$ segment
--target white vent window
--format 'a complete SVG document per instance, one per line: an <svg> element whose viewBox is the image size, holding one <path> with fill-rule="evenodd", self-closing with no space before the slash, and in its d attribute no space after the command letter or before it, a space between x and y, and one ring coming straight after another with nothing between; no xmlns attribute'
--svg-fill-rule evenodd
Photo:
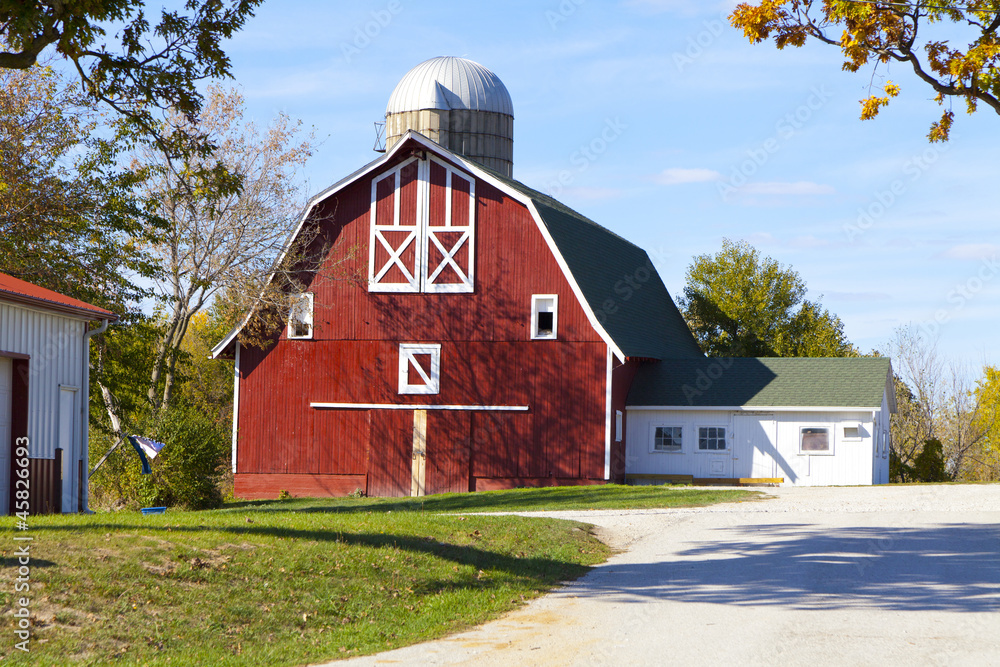
<svg viewBox="0 0 1000 667"><path fill-rule="evenodd" d="M843 431L843 439L846 441L857 441L862 439L863 434L860 425L851 425L849 426L844 426Z"/></svg>
<svg viewBox="0 0 1000 667"><path fill-rule="evenodd" d="M474 291L474 257L475 182L472 177L433 157L424 160L414 157L373 180L371 194L369 256L369 292L447 293L470 293Z"/></svg>
<svg viewBox="0 0 1000 667"><path fill-rule="evenodd" d="M623 437L623 415L622 411L616 409L615 422L615 442L621 442Z"/></svg>
<svg viewBox="0 0 1000 667"><path fill-rule="evenodd" d="M531 340L557 340L558 308L558 295L532 295L531 327Z"/></svg>
<svg viewBox="0 0 1000 667"><path fill-rule="evenodd" d="M293 297L288 320L287 338L291 339L313 339L313 293L303 293Z"/></svg>
<svg viewBox="0 0 1000 667"><path fill-rule="evenodd" d="M440 380L441 348L440 344L400 344L399 353L399 394L418 394L431 395L438 394L440 390Z"/></svg>

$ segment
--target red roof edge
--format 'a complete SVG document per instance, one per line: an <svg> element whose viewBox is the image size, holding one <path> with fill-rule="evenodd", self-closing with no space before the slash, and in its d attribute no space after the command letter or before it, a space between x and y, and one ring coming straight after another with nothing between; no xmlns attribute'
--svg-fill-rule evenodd
<svg viewBox="0 0 1000 667"><path fill-rule="evenodd" d="M4 273L0 273L0 299L31 305L66 314L83 316L87 319L105 319L113 321L118 320L118 316L112 312L85 302L19 279Z"/></svg>

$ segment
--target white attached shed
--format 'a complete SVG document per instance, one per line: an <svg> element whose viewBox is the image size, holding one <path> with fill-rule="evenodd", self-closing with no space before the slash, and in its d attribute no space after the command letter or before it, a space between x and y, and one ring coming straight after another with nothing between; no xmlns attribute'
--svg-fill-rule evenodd
<svg viewBox="0 0 1000 667"><path fill-rule="evenodd" d="M105 330L108 323L118 317L109 311L0 273L0 514L10 514L25 509L23 503L28 500L30 514L83 511L87 509L89 341L94 334ZM90 329L90 321L101 321L99 328Z"/></svg>
<svg viewBox="0 0 1000 667"><path fill-rule="evenodd" d="M879 484L888 482L890 414L896 411L890 360L886 358L722 358L655 362L638 370L627 400L626 478L634 483L667 480L744 483L768 481L788 485L810 486Z"/></svg>

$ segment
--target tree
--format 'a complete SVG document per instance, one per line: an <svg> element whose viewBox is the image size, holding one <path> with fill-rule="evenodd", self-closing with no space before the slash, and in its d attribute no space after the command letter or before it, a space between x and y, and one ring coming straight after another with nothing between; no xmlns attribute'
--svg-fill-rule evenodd
<svg viewBox="0 0 1000 667"><path fill-rule="evenodd" d="M198 83L209 78L222 78L229 75L230 63L220 43L240 29L262 0L186 0L182 10L161 10L158 24L149 22L144 0L104 0L100 2L66 2L62 0L0 0L0 69L28 70L37 63L40 55L49 47L74 68L87 94L131 121L144 133L153 136L162 149L172 152L188 150L206 151L211 147L199 137L188 134L160 135L154 115L156 111L173 110L193 121L203 105ZM115 39L106 41L108 30L116 30Z"/></svg>
<svg viewBox="0 0 1000 667"><path fill-rule="evenodd" d="M98 114L93 101L74 89L52 68L38 66L24 71L0 70L0 267L12 275L105 307L121 315L130 313L145 293L130 280L135 276L150 277L155 269L141 249L154 235L159 223L149 215L136 190L143 174L119 168L114 159L117 136L98 137Z"/></svg>
<svg viewBox="0 0 1000 667"><path fill-rule="evenodd" d="M791 45L801 47L809 38L840 48L844 58L843 69L855 73L872 62L874 71L892 62L908 64L917 77L935 91L937 102L944 107L946 99L963 99L969 114L975 112L981 102L1000 115L1000 40L996 34L1000 24L1000 3L995 0L928 0L873 2L854 0L826 0L819 4L810 0L761 0L758 4L740 3L730 16L731 25L742 30L751 43L758 43L772 36L778 49ZM901 91L899 86L888 79L882 87L882 95L871 94L861 101L861 119L871 119ZM953 48L948 41L927 34L935 23L952 24L954 33L964 29L969 33L967 47ZM930 141L947 141L954 117L950 102L940 119L932 124L928 137Z"/></svg>
<svg viewBox="0 0 1000 667"><path fill-rule="evenodd" d="M985 481L1000 481L1000 370L995 366L987 366L974 391L976 401L980 408L976 416L975 427L982 435L981 446L971 454L968 468L970 478Z"/></svg>
<svg viewBox="0 0 1000 667"><path fill-rule="evenodd" d="M701 347L710 356L849 356L858 354L844 335L842 321L817 303L805 300L806 288L798 273L761 254L746 242L724 239L721 251L713 256L707 254L696 257L687 270L684 295L680 300L684 316Z"/></svg>
<svg viewBox="0 0 1000 667"><path fill-rule="evenodd" d="M162 271L155 284L163 306L162 331L155 353L147 393L149 403L154 411L171 403L182 345L194 315L210 304L220 290L240 293L260 287L274 270L276 261L286 249L284 243L296 221L301 202L295 171L313 154L312 136L299 140L299 124L281 113L264 131L259 131L254 123L243 118L243 98L237 91L211 86L207 104L197 123L191 123L184 115L174 114L168 119L180 131L208 136L217 147L210 159L188 154L175 158L149 148L140 149L135 156L136 168L150 172L142 187L168 228L150 248ZM218 162L224 170L214 173L204 169L206 159ZM231 187L230 177L238 178L242 186L237 189Z"/></svg>

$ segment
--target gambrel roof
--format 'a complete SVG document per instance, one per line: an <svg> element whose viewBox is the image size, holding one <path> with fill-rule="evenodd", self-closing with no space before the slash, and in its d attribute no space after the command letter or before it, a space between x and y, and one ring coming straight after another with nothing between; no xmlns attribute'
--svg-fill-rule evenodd
<svg viewBox="0 0 1000 667"><path fill-rule="evenodd" d="M357 180L377 170L398 154L412 150L415 144L459 165L474 176L492 185L528 209L592 324L619 359L632 358L657 359L704 357L645 251L552 198L452 152L411 130L384 155L315 196L309 203L291 239L298 235L315 206ZM213 349L213 356L217 357L228 352L250 316Z"/></svg>
<svg viewBox="0 0 1000 667"><path fill-rule="evenodd" d="M895 399L890 358L855 357L851 358L705 358L698 360L669 360L646 365L637 372L627 400L628 407L749 408L759 409L780 408L829 408L880 409L885 394L890 411L895 412Z"/></svg>

